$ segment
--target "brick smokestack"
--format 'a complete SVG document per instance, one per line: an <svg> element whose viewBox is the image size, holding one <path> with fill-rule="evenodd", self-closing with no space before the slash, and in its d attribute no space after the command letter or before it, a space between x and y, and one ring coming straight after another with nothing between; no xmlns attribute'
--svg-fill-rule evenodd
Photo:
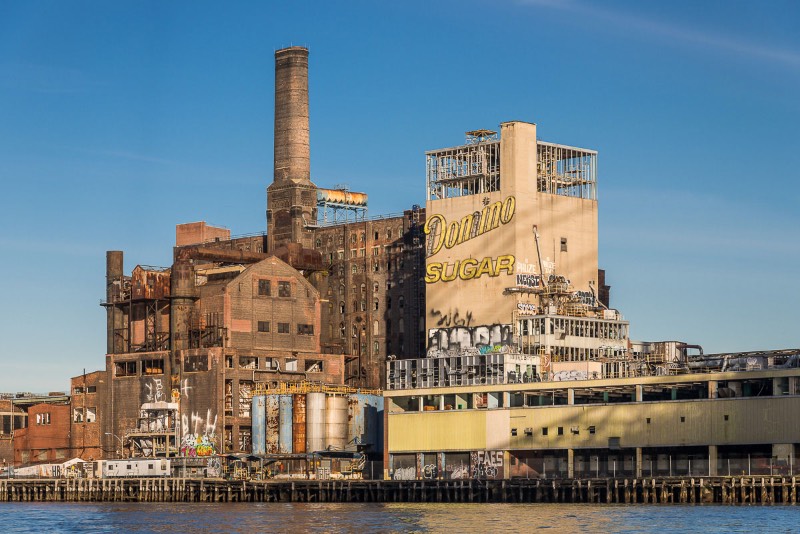
<svg viewBox="0 0 800 534"><path fill-rule="evenodd" d="M295 265L287 255L289 250L313 249L313 226L316 221L316 188L310 178L308 75L308 49L301 47L291 47L275 51L275 112L274 135L274 180L267 190L267 248L269 253L276 254Z"/></svg>
<svg viewBox="0 0 800 534"><path fill-rule="evenodd" d="M275 51L275 111L274 134L274 183L284 183L289 181L299 184L304 184L310 182L308 71L308 49L303 47L291 47Z"/></svg>

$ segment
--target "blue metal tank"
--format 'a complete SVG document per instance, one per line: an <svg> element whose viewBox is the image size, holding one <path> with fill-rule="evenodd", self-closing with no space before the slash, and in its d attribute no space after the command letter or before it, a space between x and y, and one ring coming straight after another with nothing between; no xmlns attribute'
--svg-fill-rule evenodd
<svg viewBox="0 0 800 534"><path fill-rule="evenodd" d="M281 395L279 399L279 436L278 449L280 454L289 454L293 452L293 399L292 395Z"/></svg>
<svg viewBox="0 0 800 534"><path fill-rule="evenodd" d="M251 419L252 431L252 454L257 455L261 455L265 454L265 443L266 401L266 397L262 395L252 397Z"/></svg>

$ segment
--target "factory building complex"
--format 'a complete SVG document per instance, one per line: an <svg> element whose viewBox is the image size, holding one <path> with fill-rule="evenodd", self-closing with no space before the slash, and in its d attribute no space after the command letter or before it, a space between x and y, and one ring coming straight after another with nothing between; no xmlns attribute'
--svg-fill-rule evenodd
<svg viewBox="0 0 800 534"><path fill-rule="evenodd" d="M597 151L539 140L536 124L518 121L501 123L498 130L467 131L464 144L426 152L425 206L410 206L397 216L368 216L368 195L342 186L317 187L310 168L307 48L289 47L275 53L275 152L272 184L267 187L266 232L236 237L228 229L197 222L178 224L171 267L138 266L125 273L123 251L107 251L104 307L107 318L106 368L72 378L70 394L0 398L0 450L18 466L80 458L231 458L267 461L270 475L321 476L332 472L397 479L522 478L743 474L767 469L793 472L800 437L795 415L800 407L800 349L708 356L700 346L678 341L648 342L630 340L629 324L611 304L610 289L598 264Z"/></svg>

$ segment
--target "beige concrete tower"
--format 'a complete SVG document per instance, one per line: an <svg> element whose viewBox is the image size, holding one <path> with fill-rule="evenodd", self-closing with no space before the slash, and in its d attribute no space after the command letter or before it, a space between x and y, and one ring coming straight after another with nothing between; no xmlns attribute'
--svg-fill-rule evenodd
<svg viewBox="0 0 800 534"><path fill-rule="evenodd" d="M274 180L267 191L268 252L274 252L277 248L298 242L303 248L313 248L313 233L309 226L316 221L316 187L310 179L309 125L308 76L308 49L301 47L289 47L275 52L275 112L274 135Z"/></svg>

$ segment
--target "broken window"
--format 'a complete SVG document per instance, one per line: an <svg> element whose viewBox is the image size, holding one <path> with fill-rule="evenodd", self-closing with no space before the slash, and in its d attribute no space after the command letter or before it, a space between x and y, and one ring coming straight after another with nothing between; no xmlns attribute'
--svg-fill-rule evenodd
<svg viewBox="0 0 800 534"><path fill-rule="evenodd" d="M239 432L239 452L249 452L251 445L251 427L240 427Z"/></svg>
<svg viewBox="0 0 800 534"><path fill-rule="evenodd" d="M164 359L153 359L151 360L143 360L142 365L142 373L145 375L149 375L164 374Z"/></svg>
<svg viewBox="0 0 800 534"><path fill-rule="evenodd" d="M323 372L323 360L305 360L305 372L315 373L319 373Z"/></svg>
<svg viewBox="0 0 800 534"><path fill-rule="evenodd" d="M74 394L80 394L84 393L84 388L82 387L75 387L74 390Z"/></svg>
<svg viewBox="0 0 800 534"><path fill-rule="evenodd" d="M121 362L115 362L115 374L117 377L132 376L136 376L137 372L136 365L135 361L125 361Z"/></svg>
<svg viewBox="0 0 800 534"><path fill-rule="evenodd" d="M258 280L258 296L271 296L271 286L270 281L265 279L260 279L262 280Z"/></svg>
<svg viewBox="0 0 800 534"><path fill-rule="evenodd" d="M208 357L205 353L200 355L189 355L184 358L184 372L191 372L208 371Z"/></svg>
<svg viewBox="0 0 800 534"><path fill-rule="evenodd" d="M86 422L88 423L92 423L96 422L97 414L97 408L95 407L87 407L86 410Z"/></svg>
<svg viewBox="0 0 800 534"><path fill-rule="evenodd" d="M73 412L73 422L80 423L84 422L84 409L82 408L75 408Z"/></svg>
<svg viewBox="0 0 800 534"><path fill-rule="evenodd" d="M239 411L238 416L247 418L251 417L251 407L253 392L253 381L239 381Z"/></svg>
<svg viewBox="0 0 800 534"><path fill-rule="evenodd" d="M285 370L288 371L297 371L297 359L295 358L287 358L285 361Z"/></svg>
<svg viewBox="0 0 800 534"><path fill-rule="evenodd" d="M240 369L258 369L258 360L256 357L244 356L240 356L239 361L239 365Z"/></svg>
<svg viewBox="0 0 800 534"><path fill-rule="evenodd" d="M301 335L313 335L314 333L314 325L312 324L298 324L297 327L297 333Z"/></svg>
<svg viewBox="0 0 800 534"><path fill-rule="evenodd" d="M291 283L287 281L278 281L278 297L291 297Z"/></svg>
<svg viewBox="0 0 800 534"><path fill-rule="evenodd" d="M88 386L86 390L88 394L89 393L95 393L96 391L96 386Z"/></svg>
<svg viewBox="0 0 800 534"><path fill-rule="evenodd" d="M560 248L561 252L567 252L567 238L563 238L563 236L560 240Z"/></svg>

